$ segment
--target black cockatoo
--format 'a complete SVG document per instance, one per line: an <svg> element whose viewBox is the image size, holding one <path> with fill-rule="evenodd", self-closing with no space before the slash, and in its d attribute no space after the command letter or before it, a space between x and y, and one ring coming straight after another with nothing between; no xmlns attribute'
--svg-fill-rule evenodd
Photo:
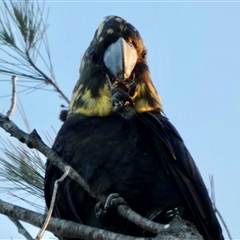
<svg viewBox="0 0 240 240"><path fill-rule="evenodd" d="M100 25L96 31L92 40L83 57L80 68L80 76L74 88L67 118L57 135L52 149L81 175L94 193L107 195L118 193L132 209L141 215L161 223L167 223L178 216L193 223L204 238L208 240L218 240L223 239L222 231L214 211L204 183L198 169L178 132L164 115L161 100L152 82L147 62L147 50L139 33L135 27L120 17L114 16L108 16ZM93 198L71 179L67 177L59 187L54 209L53 216L129 235L142 236L147 233L143 230L122 218L113 209L99 215L100 207L97 200ZM55 182L63 173L47 160L45 182L45 197L47 206L49 207Z"/></svg>

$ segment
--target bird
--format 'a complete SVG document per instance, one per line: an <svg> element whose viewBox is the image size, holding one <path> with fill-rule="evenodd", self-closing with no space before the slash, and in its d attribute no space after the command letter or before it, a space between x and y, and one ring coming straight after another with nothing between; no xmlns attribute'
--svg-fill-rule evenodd
<svg viewBox="0 0 240 240"><path fill-rule="evenodd" d="M118 16L107 16L95 31L94 36L81 61L79 78L73 90L72 96L67 115L56 137L52 149L56 153L82 177L95 195L105 195L118 194L130 208L145 217L157 222L167 224L175 217L179 217L194 224L205 240L224 240L221 227L215 213L206 187L199 171L181 136L164 113L161 99L152 81L147 61L147 50L139 31L129 22ZM67 176L59 187L53 212L53 216L62 219L70 220L75 222L124 234L136 236L145 236L145 231L119 216L115 210L111 208L107 212L99 201L91 196L73 180ZM55 181L61 177L63 173L47 159L44 186L44 194L47 207L49 208L53 192Z"/></svg>

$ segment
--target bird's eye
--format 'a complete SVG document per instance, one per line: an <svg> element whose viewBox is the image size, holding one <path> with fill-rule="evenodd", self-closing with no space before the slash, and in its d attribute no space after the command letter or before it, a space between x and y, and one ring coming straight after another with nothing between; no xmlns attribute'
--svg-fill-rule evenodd
<svg viewBox="0 0 240 240"><path fill-rule="evenodd" d="M97 62L98 61L98 57L96 53L92 51L91 53L90 51L90 58L93 62Z"/></svg>
<svg viewBox="0 0 240 240"><path fill-rule="evenodd" d="M145 49L142 53L142 59L146 59L147 57L147 53Z"/></svg>

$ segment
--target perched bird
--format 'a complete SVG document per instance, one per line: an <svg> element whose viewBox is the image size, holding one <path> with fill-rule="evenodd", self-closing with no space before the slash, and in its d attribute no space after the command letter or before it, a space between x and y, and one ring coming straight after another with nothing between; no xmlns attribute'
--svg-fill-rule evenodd
<svg viewBox="0 0 240 240"><path fill-rule="evenodd" d="M134 26L118 16L108 16L100 25L96 31L92 40L83 57L80 68L80 77L74 89L67 117L56 137L52 149L81 175L94 193L107 195L118 193L132 209L141 215L161 223L169 223L176 215L193 223L204 238L208 240L218 240L223 239L222 231L214 211L204 183L198 169L178 132L164 115L161 100L152 82L147 63L147 50L139 33ZM146 232L117 215L117 212L111 209L105 213L100 204L71 179L67 177L61 184L57 196L53 216L129 235L144 236ZM61 177L63 173L48 161L46 166L45 185L45 198L49 208L55 181Z"/></svg>

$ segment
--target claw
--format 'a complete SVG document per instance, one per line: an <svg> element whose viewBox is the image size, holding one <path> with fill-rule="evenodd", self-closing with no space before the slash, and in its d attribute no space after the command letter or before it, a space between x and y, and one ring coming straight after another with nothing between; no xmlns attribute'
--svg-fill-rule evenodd
<svg viewBox="0 0 240 240"><path fill-rule="evenodd" d="M102 203L100 202L98 202L95 206L95 214L97 218L101 218L105 216L106 215L106 211L103 207Z"/></svg>
<svg viewBox="0 0 240 240"><path fill-rule="evenodd" d="M120 205L127 205L126 201L121 197L120 196L118 193L112 193L114 194L110 194L107 199L105 203L104 207L106 210L111 208L114 207L116 208L117 207Z"/></svg>
<svg viewBox="0 0 240 240"><path fill-rule="evenodd" d="M120 205L128 205L124 199L117 193L113 193L108 196L106 201L104 205L104 207L101 202L98 202L95 206L95 213L97 218L100 218L107 215L107 213L113 209L115 209Z"/></svg>

